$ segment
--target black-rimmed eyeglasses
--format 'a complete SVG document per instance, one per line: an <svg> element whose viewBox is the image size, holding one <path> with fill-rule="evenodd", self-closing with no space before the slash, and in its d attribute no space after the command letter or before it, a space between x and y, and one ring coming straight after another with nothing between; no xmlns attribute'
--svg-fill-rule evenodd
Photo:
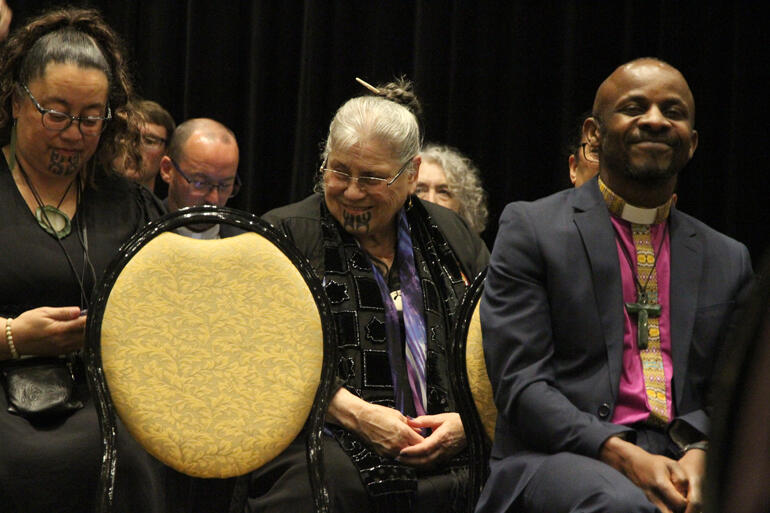
<svg viewBox="0 0 770 513"><path fill-rule="evenodd" d="M359 187L369 190L382 190L390 186L396 182L412 161L410 157L391 179L369 176L363 176L355 177L348 173L325 167L326 162L321 166L320 170L325 176L329 186L345 187L349 186L352 182L356 182Z"/></svg>
<svg viewBox="0 0 770 513"><path fill-rule="evenodd" d="M233 180L221 183L214 183L204 180L192 179L187 176L173 159L170 159L175 169L190 186L198 193L205 195L216 189L218 194L225 195L229 198L234 197L240 189L241 183L239 176L236 174Z"/></svg>
<svg viewBox="0 0 770 513"><path fill-rule="evenodd" d="M83 136L96 136L101 134L104 130L106 126L106 122L112 118L110 107L106 106L106 116L75 116L55 110L43 108L32 94L26 84L21 84L36 108L40 113L42 117L42 124L46 129L54 131L63 131L70 127L73 122L77 121L79 130Z"/></svg>
<svg viewBox="0 0 770 513"><path fill-rule="evenodd" d="M581 143L580 145L582 152L582 154L586 161L594 163L599 163L599 158L598 154L594 148L590 144L586 142L587 143ZM590 148L587 151L586 147Z"/></svg>

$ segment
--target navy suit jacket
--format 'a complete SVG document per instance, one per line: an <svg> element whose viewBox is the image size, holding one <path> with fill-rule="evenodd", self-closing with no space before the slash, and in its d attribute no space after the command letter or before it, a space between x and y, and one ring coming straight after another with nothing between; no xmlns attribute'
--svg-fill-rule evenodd
<svg viewBox="0 0 770 513"><path fill-rule="evenodd" d="M484 352L499 414L492 453L491 472L476 511L503 512L508 509L547 455L565 451L596 458L605 439L629 429L610 422L616 403L622 367L624 315L618 253L608 210L594 178L582 187L567 190L531 203L511 203L503 212L491 259L481 307ZM671 255L670 308L675 421L706 435L708 428L706 397L715 359L736 294L751 277L750 258L746 247L673 208L669 227Z"/></svg>

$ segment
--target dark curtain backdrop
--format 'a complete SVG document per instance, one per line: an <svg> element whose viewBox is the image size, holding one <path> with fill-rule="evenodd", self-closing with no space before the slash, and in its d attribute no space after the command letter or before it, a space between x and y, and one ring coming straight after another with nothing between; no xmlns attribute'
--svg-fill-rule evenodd
<svg viewBox="0 0 770 513"><path fill-rule="evenodd" d="M767 175L768 101L770 49L761 2L596 1L530 2L428 1L331 1L91 0L71 3L99 7L128 43L139 93L164 105L178 121L199 116L216 118L235 130L241 149L240 172L246 187L230 204L258 214L308 195L318 162L319 147L335 109L350 97L365 91L353 81L356 75L377 84L402 73L413 79L426 111L427 140L448 143L467 153L480 167L490 197L491 223L485 235L491 245L502 208L510 201L535 199L569 186L565 147L580 113L590 108L597 85L618 65L637 56L658 56L679 68L687 78L696 98L700 147L679 180L679 208L747 244L756 260L769 242L770 188ZM53 1L7 0L15 12L13 27Z"/></svg>

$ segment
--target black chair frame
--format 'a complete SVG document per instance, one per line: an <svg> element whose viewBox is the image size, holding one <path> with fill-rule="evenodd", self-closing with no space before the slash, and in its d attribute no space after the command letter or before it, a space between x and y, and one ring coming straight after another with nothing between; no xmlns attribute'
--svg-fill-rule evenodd
<svg viewBox="0 0 770 513"><path fill-rule="evenodd" d="M474 509L489 472L489 456L491 447L474 402L467 374L466 355L467 338L473 314L482 294L487 271L485 269L476 277L467 290L458 309L457 318L451 344L449 350L449 359L451 367L450 380L466 435L469 463L469 471L468 484L466 489L468 512L472 513Z"/></svg>

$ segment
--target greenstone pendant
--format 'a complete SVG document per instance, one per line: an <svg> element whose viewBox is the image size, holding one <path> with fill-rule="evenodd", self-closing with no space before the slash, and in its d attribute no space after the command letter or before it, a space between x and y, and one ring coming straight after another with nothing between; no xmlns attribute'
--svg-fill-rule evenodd
<svg viewBox="0 0 770 513"><path fill-rule="evenodd" d="M39 224L45 231L59 239L63 238L70 234L71 230L71 223L69 217L63 212L57 208L50 205L45 205L36 209L35 216Z"/></svg>

